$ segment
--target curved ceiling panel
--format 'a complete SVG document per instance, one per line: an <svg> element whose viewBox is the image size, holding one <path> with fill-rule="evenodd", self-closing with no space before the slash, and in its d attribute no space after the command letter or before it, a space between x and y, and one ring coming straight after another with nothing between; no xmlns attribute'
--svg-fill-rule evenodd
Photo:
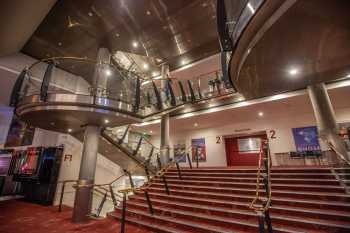
<svg viewBox="0 0 350 233"><path fill-rule="evenodd" d="M350 22L349 17L350 5L350 1L338 0L312 0L304 1L300 0L295 3L263 33L261 37L257 39L259 32L255 35L257 41L254 46L246 49L247 58L241 58L240 63L232 63L230 70L231 77L236 85L237 89L247 98L255 98L292 90L304 88L311 83L320 82L325 82L343 78L350 75Z"/></svg>

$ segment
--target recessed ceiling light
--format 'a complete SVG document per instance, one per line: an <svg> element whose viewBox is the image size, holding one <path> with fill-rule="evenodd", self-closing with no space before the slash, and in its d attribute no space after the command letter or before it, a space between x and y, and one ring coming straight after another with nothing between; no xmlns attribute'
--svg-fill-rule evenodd
<svg viewBox="0 0 350 233"><path fill-rule="evenodd" d="M106 119L104 121L106 124L110 122L108 121L110 120Z"/></svg>
<svg viewBox="0 0 350 233"><path fill-rule="evenodd" d="M68 131L68 133L72 132L72 129L69 128L67 131Z"/></svg>
<svg viewBox="0 0 350 233"><path fill-rule="evenodd" d="M108 67L105 71L106 76L110 76L112 73L110 69Z"/></svg>
<svg viewBox="0 0 350 233"><path fill-rule="evenodd" d="M299 70L295 68L293 68L289 70L289 74L293 76L298 74L299 72Z"/></svg>
<svg viewBox="0 0 350 233"><path fill-rule="evenodd" d="M120 34L118 33L115 34L116 37L120 37Z"/></svg>
<svg viewBox="0 0 350 233"><path fill-rule="evenodd" d="M150 134L154 133L152 132L154 131L150 130Z"/></svg>
<svg viewBox="0 0 350 233"><path fill-rule="evenodd" d="M92 12L88 12L88 16L92 17L93 15L93 13Z"/></svg>
<svg viewBox="0 0 350 233"><path fill-rule="evenodd" d="M134 41L133 43L132 41L132 46L135 48L139 47L138 46L138 42Z"/></svg>
<svg viewBox="0 0 350 233"><path fill-rule="evenodd" d="M198 125L198 123L194 123L194 127L197 127Z"/></svg>
<svg viewBox="0 0 350 233"><path fill-rule="evenodd" d="M58 42L58 46L62 46L62 42Z"/></svg>
<svg viewBox="0 0 350 233"><path fill-rule="evenodd" d="M150 66L146 63L143 64L143 69L147 70L149 67Z"/></svg>
<svg viewBox="0 0 350 233"><path fill-rule="evenodd" d="M151 15L151 13L148 9L146 12L147 15Z"/></svg>
<svg viewBox="0 0 350 233"><path fill-rule="evenodd" d="M259 112L258 114L261 118L264 114L263 112Z"/></svg>

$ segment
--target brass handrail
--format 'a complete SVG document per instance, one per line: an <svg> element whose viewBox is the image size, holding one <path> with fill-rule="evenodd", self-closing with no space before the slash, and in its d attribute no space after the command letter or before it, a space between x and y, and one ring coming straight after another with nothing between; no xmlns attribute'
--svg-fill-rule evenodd
<svg viewBox="0 0 350 233"><path fill-rule="evenodd" d="M345 158L344 155L343 155L335 148L331 142L327 141L326 142L331 149L331 151L332 149L339 158L340 156L340 159L344 161L349 167L350 165L350 161Z"/></svg>
<svg viewBox="0 0 350 233"><path fill-rule="evenodd" d="M270 166L271 162L270 160L269 149L268 152L267 159L268 167L269 167L267 176L268 182L268 190L269 190L267 194L268 196L266 203L260 207L255 206L255 203L259 200L261 200L259 194L260 196L260 182L261 168L261 164L262 156L264 152L263 147L263 142L262 142L259 154L258 163L258 167L256 183L256 188L255 197L250 204L249 207L250 208L257 212L265 212L270 208L272 196L271 186L271 182L270 175L271 177Z"/></svg>

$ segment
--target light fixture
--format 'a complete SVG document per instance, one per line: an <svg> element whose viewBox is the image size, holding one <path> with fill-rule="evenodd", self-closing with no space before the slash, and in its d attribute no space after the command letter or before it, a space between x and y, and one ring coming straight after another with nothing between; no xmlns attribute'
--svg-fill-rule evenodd
<svg viewBox="0 0 350 233"><path fill-rule="evenodd" d="M253 7L250 2L247 4L247 5L252 14L255 14L255 9Z"/></svg>
<svg viewBox="0 0 350 233"><path fill-rule="evenodd" d="M258 114L261 118L264 114L263 112L259 112Z"/></svg>
<svg viewBox="0 0 350 233"><path fill-rule="evenodd" d="M146 63L143 64L143 69L147 70L149 67L150 66Z"/></svg>
<svg viewBox="0 0 350 233"><path fill-rule="evenodd" d="M154 133L152 132L154 131L150 130L150 134Z"/></svg>
<svg viewBox="0 0 350 233"><path fill-rule="evenodd" d="M181 60L181 65L185 65L186 64L186 60L182 59L184 60Z"/></svg>
<svg viewBox="0 0 350 233"><path fill-rule="evenodd" d="M108 124L110 122L108 121L110 120L106 119L105 118L104 123Z"/></svg>
<svg viewBox="0 0 350 233"><path fill-rule="evenodd" d="M350 73L345 76L348 78L350 78Z"/></svg>
<svg viewBox="0 0 350 233"><path fill-rule="evenodd" d="M138 42L134 41L133 40L132 45L135 49L136 48L138 47Z"/></svg>
<svg viewBox="0 0 350 233"><path fill-rule="evenodd" d="M73 130L69 128L67 131L69 132L67 133L71 133L72 131Z"/></svg>
<svg viewBox="0 0 350 233"><path fill-rule="evenodd" d="M194 123L194 127L197 127L198 125L198 123Z"/></svg>
<svg viewBox="0 0 350 233"><path fill-rule="evenodd" d="M58 42L58 46L62 46L62 42Z"/></svg>
<svg viewBox="0 0 350 233"><path fill-rule="evenodd" d="M299 70L295 68L291 68L289 71L289 74L293 76L297 75L299 72Z"/></svg>
<svg viewBox="0 0 350 233"><path fill-rule="evenodd" d="M110 76L112 73L110 69L108 68L106 68L105 71L106 76Z"/></svg>
<svg viewBox="0 0 350 233"><path fill-rule="evenodd" d="M147 15L151 15L151 13L148 9L146 12Z"/></svg>

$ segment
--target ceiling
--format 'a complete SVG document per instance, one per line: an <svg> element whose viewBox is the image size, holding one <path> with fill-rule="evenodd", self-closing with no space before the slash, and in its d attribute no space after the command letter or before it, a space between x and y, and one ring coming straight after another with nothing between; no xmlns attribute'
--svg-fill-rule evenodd
<svg viewBox="0 0 350 233"><path fill-rule="evenodd" d="M298 0L293 4L289 4L295 1L266 1L249 24L239 41L233 57L231 61L230 74L239 92L247 98L254 98L271 95L282 92L304 88L312 83L325 82L350 76L350 22L349 18L350 6L350 1L338 0ZM271 4L279 2L283 4L272 12ZM272 15L266 17L270 10Z"/></svg>
<svg viewBox="0 0 350 233"><path fill-rule="evenodd" d="M238 131L244 129L246 125L252 122L259 122L259 124L273 124L274 119L281 119L285 118L290 119L290 116L307 114L313 116L313 112L310 100L307 94L303 94L287 98L266 102L262 102L255 104L233 108L221 111L198 115L198 116L179 118L171 118L170 123L170 130L171 134L178 134L186 131L203 129L224 127L228 125L237 124L242 126L244 128L237 128ZM350 104L348 100L350 99L350 86L337 88L328 90L333 106L336 112L339 110L346 108L350 108ZM137 127L134 129L140 132L150 133L151 130L153 135L160 135L160 123ZM258 112L263 112L263 117L258 116ZM198 126L194 126L196 122Z"/></svg>
<svg viewBox="0 0 350 233"><path fill-rule="evenodd" d="M139 0L135 1L119 0L59 0L54 6L25 45L21 52L38 59L55 56L74 56L95 59L99 47L107 47L112 54L120 51L147 57L150 65L157 66L165 62L170 65L170 71L194 62L219 52L219 47L216 26L216 0L197 0L193 1L183 0ZM67 64L64 68L76 74L82 70L76 70Z"/></svg>

